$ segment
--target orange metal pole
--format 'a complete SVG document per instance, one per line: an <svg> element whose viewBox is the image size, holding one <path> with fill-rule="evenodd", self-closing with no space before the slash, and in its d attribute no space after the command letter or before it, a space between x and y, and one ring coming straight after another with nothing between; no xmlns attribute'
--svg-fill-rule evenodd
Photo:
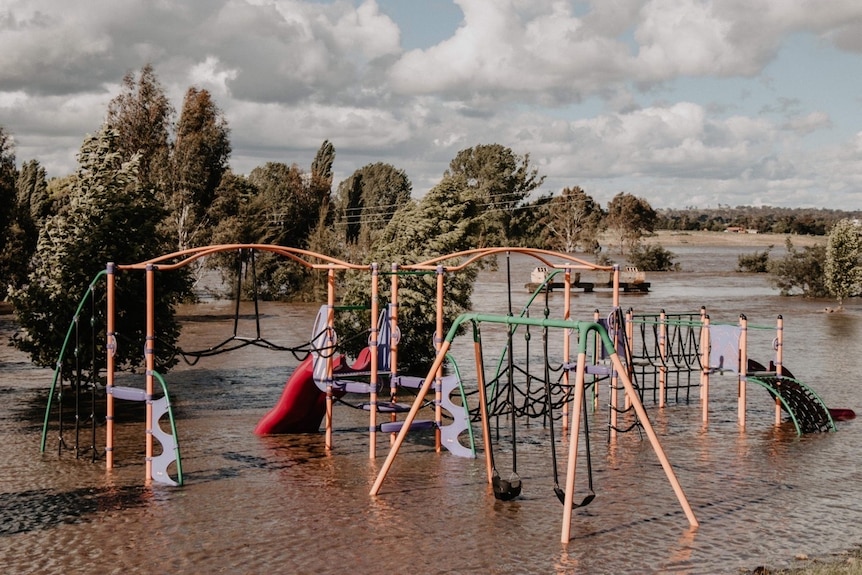
<svg viewBox="0 0 862 575"><path fill-rule="evenodd" d="M705 426L708 422L708 416L710 365L710 347L711 343L709 330L710 320L709 316L704 314L702 308L701 345L701 363L702 367L701 380L701 394L702 422Z"/></svg>
<svg viewBox="0 0 862 575"><path fill-rule="evenodd" d="M491 439L490 426L487 407L487 395L484 376L484 361L480 343L477 338L474 338L474 353L477 372L477 381L480 405L480 411L482 422L483 445L485 446L485 459L488 484L492 484L493 480L493 465L491 451L489 447Z"/></svg>
<svg viewBox="0 0 862 575"><path fill-rule="evenodd" d="M567 400L563 401L562 422L562 431L568 430L569 420L569 408L570 402L567 398L570 398L570 380L569 369L563 371L563 384L566 390L565 397ZM571 313L571 268L566 268L564 274L564 301L563 320L569 320ZM570 330L563 330L563 358L564 364L568 364L570 357ZM574 411L578 411L577 406Z"/></svg>
<svg viewBox="0 0 862 575"><path fill-rule="evenodd" d="M628 375L624 371L618 354L614 353L611 357L612 362L620 373L622 382L626 392L630 397L633 406L658 459L691 526L695 528L699 525L685 494L662 447L638 395Z"/></svg>
<svg viewBox="0 0 862 575"><path fill-rule="evenodd" d="M146 372L146 482L150 481L152 477L153 441L153 415L152 402L154 387L154 379L153 372L155 368L154 346L155 336L155 276L156 266L149 264L146 268L146 289L147 293L146 312L146 339L144 348Z"/></svg>
<svg viewBox="0 0 862 575"><path fill-rule="evenodd" d="M624 328L626 335L626 345L633 346L633 335L634 331L633 320L633 311L630 307L624 317L625 325L624 323ZM630 400L627 395L624 406L627 411L631 406ZM634 366L628 361L626 366L633 374L634 370ZM629 360L631 360L628 351L625 351L625 357ZM632 356L634 350L632 348Z"/></svg>
<svg viewBox="0 0 862 575"><path fill-rule="evenodd" d="M666 364L668 351L667 348L667 317L664 309L662 309L660 314L659 333L659 352L661 360L661 364L659 368L659 407L664 408L666 404L667 370Z"/></svg>
<svg viewBox="0 0 862 575"><path fill-rule="evenodd" d="M390 401L393 405L397 402L398 364L398 346L400 338L398 329L398 263L391 263L391 272L390 318ZM397 418L397 414L393 411L390 416L390 421L394 422ZM390 433L390 444L395 440L395 433Z"/></svg>
<svg viewBox="0 0 862 575"><path fill-rule="evenodd" d="M328 337L324 339L327 348L326 365L326 377L327 381L326 396L325 427L325 450L332 450L333 424L333 391L332 382L334 375L333 365L334 359L334 342L331 336L333 332L334 328L335 284L335 272L334 267L330 263L327 275L327 329Z"/></svg>
<svg viewBox="0 0 862 575"><path fill-rule="evenodd" d="M376 439L378 399L377 389L378 375L378 328L377 324L379 312L379 269L377 263L371 263L371 326L369 346L371 350L370 379L371 391L370 395L369 426L369 458L373 460L376 456Z"/></svg>
<svg viewBox="0 0 862 575"><path fill-rule="evenodd" d="M776 375L780 377L783 372L783 318L780 314L777 319L777 333L775 342L776 356L775 364L776 362ZM781 410L781 402L778 396L775 397L775 425L780 425L782 417Z"/></svg>
<svg viewBox="0 0 862 575"><path fill-rule="evenodd" d="M739 318L740 330L738 381L738 416L740 428L744 429L746 426L746 394L747 356L747 319L745 315L741 314Z"/></svg>
<svg viewBox="0 0 862 575"><path fill-rule="evenodd" d="M436 306L437 310L436 327L434 342L435 350L439 353L441 345L445 336L443 324L444 298L444 266L438 266L437 271L437 277ZM442 449L442 438L441 434L442 422L442 362L435 373L435 450L438 454Z"/></svg>
<svg viewBox="0 0 862 575"><path fill-rule="evenodd" d="M409 411L384 463L371 489L369 494L373 496L377 495L388 472L421 406L435 378L435 375L442 365L450 345L450 342L444 340L435 360L427 376L418 392L410 411Z"/></svg>
<svg viewBox="0 0 862 575"><path fill-rule="evenodd" d="M580 418L582 410L578 408L583 400L586 353L581 351L578 355L574 394L573 423L571 429L567 467L564 509L561 537L561 543L569 543L572 511L579 439Z"/></svg>
<svg viewBox="0 0 862 575"><path fill-rule="evenodd" d="M114 424L114 401L111 389L115 383L115 356L116 348L115 325L115 264L111 261L107 266L106 285L107 283L106 294L107 305L106 314L106 384L108 393L106 395L106 469L111 470L113 466Z"/></svg>

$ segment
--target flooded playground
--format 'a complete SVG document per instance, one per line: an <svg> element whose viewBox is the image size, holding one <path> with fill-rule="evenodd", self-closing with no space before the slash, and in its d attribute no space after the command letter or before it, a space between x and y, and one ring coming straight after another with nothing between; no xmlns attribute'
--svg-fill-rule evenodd
<svg viewBox="0 0 862 575"><path fill-rule="evenodd" d="M114 469L107 473L103 460L65 450L59 457L56 425L51 426L45 454L38 451L51 371L32 367L21 353L2 345L0 424L4 456L0 460L0 561L7 573L413 573L732 574L761 565L778 567L798 564L797 556L827 557L862 543L862 473L856 461L862 450L861 420L837 422L838 432L798 436L790 423L774 426L774 399L763 389L749 386L745 430L737 424L737 375L728 373L711 378L708 424L703 424L697 385L662 408L647 399L643 404L700 525L692 529L646 436L636 429L610 439L606 392L599 391L599 408L588 411L593 501L573 511L569 543L559 543L563 508L556 494L549 430L540 419L518 419L514 445L507 419L493 429L495 464L502 471L513 467L513 445L523 491L512 501L497 500L488 484L478 424L472 427L479 443L475 460L435 451L433 433L420 432L407 438L377 496L368 495L389 449L388 434L378 434L376 459L369 459L368 413L336 404L332 451L325 450L323 433L257 437L252 430L278 399L298 361L292 354L251 346L175 368L166 376L175 409L185 483L181 488L145 483L143 409L125 404L117 410ZM824 313L830 301L780 297L764 275L734 273L739 248L673 247L683 272L649 274L650 293L621 294L621 307L645 314L696 312L704 305L711 321L733 323L744 313L749 323L749 356L766 364L771 358L777 316L783 316L784 364L832 407L862 410L857 381L862 369L862 302L852 299L843 313ZM532 259L512 258L510 283L504 266L480 273L473 299L476 312L506 314L509 292L516 310L526 301ZM184 324L180 344L191 350L213 345L231 333L234 318L232 301L209 301L180 309ZM269 341L294 346L309 340L318 305L261 303L261 331ZM572 319L592 320L595 309L606 315L612 306L610 292L573 293ZM473 343L468 333L453 340L452 354L468 389L477 385ZM486 358L496 358L507 342L504 334L490 329L482 333ZM575 497L580 501L588 492L586 467L579 459ZM568 441L557 428L556 453L564 477ZM0 316L0 338L14 330L11 315ZM552 317L559 312L563 294L548 294ZM540 351L541 334L533 332L535 351ZM105 445L101 427L95 443Z"/></svg>

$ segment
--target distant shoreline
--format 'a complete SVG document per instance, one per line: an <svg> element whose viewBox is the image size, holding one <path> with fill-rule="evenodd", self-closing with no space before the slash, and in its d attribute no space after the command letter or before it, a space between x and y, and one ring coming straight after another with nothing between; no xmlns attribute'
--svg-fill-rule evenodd
<svg viewBox="0 0 862 575"><path fill-rule="evenodd" d="M826 243L826 236L818 236L787 234L736 233L730 232L689 231L660 230L648 237L644 238L644 242L651 245L659 245L666 248L685 245L710 247L723 246L732 246L758 248L763 249L771 245L778 247L783 247L788 237L795 247L813 246Z"/></svg>

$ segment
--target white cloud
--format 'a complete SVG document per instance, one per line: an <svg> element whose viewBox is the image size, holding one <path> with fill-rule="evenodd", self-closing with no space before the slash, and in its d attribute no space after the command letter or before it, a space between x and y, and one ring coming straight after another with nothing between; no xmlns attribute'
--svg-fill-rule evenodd
<svg viewBox="0 0 862 575"><path fill-rule="evenodd" d="M420 194L434 185L458 150L481 143L501 143L530 158L547 176L547 191L578 184L606 200L623 188L661 205L678 202L746 203L745 197L786 205L791 201L825 202L824 189L859 199L862 148L835 138L862 128L846 111L859 108L853 94L829 93L830 101L813 101L783 77L776 56L799 35L818 38L822 54L862 50L862 7L857 0L594 0L588 3L563 0L454 0L465 16L452 36L422 50L401 51L400 42L406 33L375 0L158 0L89 0L63 4L50 0L0 0L0 125L15 136L19 160L38 158L54 176L72 172L75 154L85 134L96 130L124 74L151 63L177 109L189 85L210 89L231 126L234 168L243 173L266 161L309 163L323 139L336 145L336 177L344 177L368 161L386 161L406 170ZM738 82L733 90L679 92L681 78ZM807 70L799 70L799 86L804 86ZM862 66L838 73L862 73Z"/></svg>

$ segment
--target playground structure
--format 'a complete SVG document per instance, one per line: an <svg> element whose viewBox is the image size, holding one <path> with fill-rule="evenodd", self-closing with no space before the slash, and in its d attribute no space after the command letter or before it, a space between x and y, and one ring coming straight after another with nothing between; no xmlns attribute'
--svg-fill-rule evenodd
<svg viewBox="0 0 862 575"><path fill-rule="evenodd" d="M146 480L178 485L183 483L179 444L165 378L155 370L153 345L157 337L153 303L157 272L177 269L216 252L267 251L326 274L327 302L320 308L309 342L289 350L308 354L287 381L282 398L257 426L256 433L319 431L322 417L326 449L333 449L333 406L346 394L363 394L369 417L369 458L376 458L377 434L396 434L370 494L377 496L409 431L418 427L434 430L436 452L445 447L458 456L474 457L471 422L478 421L481 427L488 481L498 499L516 498L522 487L516 471L516 417L540 417L550 425L555 490L564 506L562 541L568 541L574 495L581 426L587 443L585 454L591 492L579 506L593 500L587 424L587 391L592 391L592 406L598 406L600 384L608 387L608 438L636 427L645 433L691 526L698 523L643 406L649 398L661 408L670 400L689 402L692 389L699 389L704 425L708 422L709 376L721 370L738 373L739 425L745 427L746 383L754 383L768 390L776 401L776 424L786 410L799 433L835 430L831 413L811 389L793 378L782 364L782 325L780 317L775 342L776 358L769 369L747 359L747 325L742 315L738 326L711 325L704 309L699 316L638 316L620 311L619 268L599 266L564 254L537 249L487 248L456 253L413 264L393 264L386 274L390 277L389 304L379 304L381 266L352 264L308 251L278 246L235 244L194 248L135 264L109 264L90 285L67 336L67 342L80 337L80 315L98 280L106 280L105 348L106 469L113 468L114 414L116 399L146 403ZM533 257L549 270L546 282L562 280L563 310L561 319L549 318L547 289L540 285L519 317L510 309L507 315L463 314L444 332L445 278L492 256L515 254ZM427 273L436 276L435 360L424 379L398 373L398 286L401 273ZM117 273L145 272L147 291L147 334L144 352L145 388L116 386L112 350L116 347L114 285ZM336 274L346 271L368 273L370 285L368 345L351 365L338 351L334 320L337 309ZM596 311L588 322L571 319L571 280L580 269L613 273L612 311L605 319ZM459 372L443 375L459 327L472 326L476 367L476 392L466 393ZM541 329L543 340L541 377L516 364L512 340L517 329ZM494 459L490 419L509 417L513 445L512 474L507 480L499 475ZM504 325L509 340L491 380L486 378L481 336L481 325ZM557 417L570 435L564 490L558 484L553 424ZM552 382L548 343L551 333L561 335L561 363ZM51 386L42 437L44 450L55 387L62 399L61 357ZM543 293L545 298L544 318L529 318L529 307ZM96 381L87 384L69 382L77 397L85 387L93 394L92 408L95 413ZM412 404L398 403L398 394L407 387L417 392ZM258 335L238 343L233 349L247 345L272 345ZM430 403L435 419L421 422L417 414ZM623 429L618 418L628 411L634 423ZM167 413L172 433L162 432L159 421ZM64 449L62 400L60 404L60 450ZM76 404L75 451L80 454L78 417ZM94 414L91 453L97 458ZM469 447L460 444L459 436L469 434ZM452 422L444 425L443 410L447 410ZM168 469L175 464L176 480L169 476ZM468 401L478 394L477 406L471 408ZM425 401L433 385L434 400ZM460 406L450 399L460 393ZM388 387L388 401L380 399ZM157 455L153 439L161 445ZM570 349L577 347L574 362ZM157 397L157 382L163 395Z"/></svg>

